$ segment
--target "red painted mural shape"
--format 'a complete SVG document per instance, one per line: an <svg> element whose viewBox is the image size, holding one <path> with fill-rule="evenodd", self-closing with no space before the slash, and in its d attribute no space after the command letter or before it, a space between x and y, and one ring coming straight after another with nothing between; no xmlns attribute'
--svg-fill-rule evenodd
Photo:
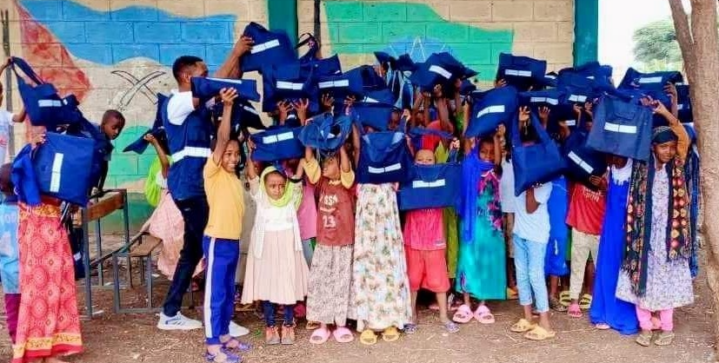
<svg viewBox="0 0 719 363"><path fill-rule="evenodd" d="M24 7L16 0L15 4L19 15L22 45L22 51L24 58L35 70L43 81L53 84L57 89L62 98L69 94L74 94L80 102L84 100L91 88L90 80L85 73L75 65L67 50L59 40L44 26L34 19Z"/></svg>

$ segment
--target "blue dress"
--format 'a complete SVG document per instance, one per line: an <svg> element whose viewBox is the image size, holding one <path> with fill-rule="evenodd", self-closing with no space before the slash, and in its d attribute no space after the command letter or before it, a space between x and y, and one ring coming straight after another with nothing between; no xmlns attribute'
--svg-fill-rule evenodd
<svg viewBox="0 0 719 363"><path fill-rule="evenodd" d="M566 260L568 244L568 228L566 223L566 219L568 210L568 191L566 179L563 176L556 179L552 182L552 191L547 205L550 219L550 235L545 256L545 274L553 276L565 276L569 274L569 268Z"/></svg>
<svg viewBox="0 0 719 363"><path fill-rule="evenodd" d="M593 300L589 313L590 321L594 324L605 323L625 336L638 333L639 327L636 315L635 305L616 298L616 289L624 251L624 240L625 232L624 228L626 216L628 192L631 184L629 179L619 182L612 176L607 195L606 212L600 240L596 270ZM631 163L624 167L631 169Z"/></svg>

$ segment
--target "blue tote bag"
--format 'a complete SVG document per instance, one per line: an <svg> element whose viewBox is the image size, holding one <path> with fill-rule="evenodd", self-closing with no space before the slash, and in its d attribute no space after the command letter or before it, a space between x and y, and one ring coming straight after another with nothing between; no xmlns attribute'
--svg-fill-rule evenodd
<svg viewBox="0 0 719 363"><path fill-rule="evenodd" d="M563 154L566 159L566 167L565 174L572 180L580 182L593 189L596 189L589 181L590 176L596 176L600 177L604 175L607 169L607 165L604 154L587 147L586 142L588 133L578 128L570 136L565 143L563 150Z"/></svg>
<svg viewBox="0 0 719 363"><path fill-rule="evenodd" d="M245 79L227 79L203 77L194 77L191 79L193 96L198 98L202 101L205 101L218 95L223 88L234 88L237 92L239 98L259 102L261 97L257 91L256 81Z"/></svg>
<svg viewBox="0 0 719 363"><path fill-rule="evenodd" d="M678 103L678 116L679 120L683 123L692 123L693 121L692 106L691 108L690 90L689 85L677 85Z"/></svg>
<svg viewBox="0 0 719 363"><path fill-rule="evenodd" d="M587 146L597 151L643 161L647 161L650 155L652 124L652 112L650 108L639 105L631 101L626 101L606 95L596 106L592 128L587 139Z"/></svg>
<svg viewBox="0 0 719 363"><path fill-rule="evenodd" d="M63 99L58 94L56 89L52 84L43 82L29 64L23 59L16 57L11 57L11 67L16 76L19 92L24 106L32 124L36 126L45 126L50 130L55 130L60 125L73 124L79 122L83 117L78 108L78 103L76 97L71 95ZM20 72L24 73L35 85L28 84L23 77L21 77Z"/></svg>
<svg viewBox="0 0 719 363"><path fill-rule="evenodd" d="M325 153L333 152L339 149L344 143L352 131L352 120L347 116L341 116L335 117L330 113L324 113L310 119L305 127L303 127L299 137L304 146L319 150Z"/></svg>
<svg viewBox="0 0 719 363"><path fill-rule="evenodd" d="M412 160L405 136L406 134L402 132L390 131L381 131L362 135L359 161L357 171L357 179L359 183L366 184L380 184L406 181L409 176L409 168L412 164ZM406 125L406 120L403 118L400 130Z"/></svg>
<svg viewBox="0 0 719 363"><path fill-rule="evenodd" d="M267 162L272 162L303 157L305 149L299 138L302 127L291 128L283 126L279 126L270 128L264 131L249 136L256 146L251 158L256 161Z"/></svg>
<svg viewBox="0 0 719 363"><path fill-rule="evenodd" d="M518 97L517 90L511 86L498 88L483 92L475 92L471 94L474 99L471 117L465 135L467 137L482 137L493 134L500 124L506 124L513 118L516 113L518 105Z"/></svg>
<svg viewBox="0 0 719 363"><path fill-rule="evenodd" d="M410 169L410 179L401 185L397 193L399 210L411 210L429 208L439 208L450 207L457 208L461 197L461 181L462 171L461 164L455 161L443 164L427 165L413 165Z"/></svg>
<svg viewBox="0 0 719 363"><path fill-rule="evenodd" d="M522 145L520 134L521 130L517 125L513 125L510 129L512 140L512 161L514 173L515 195L519 195L529 188L537 184L544 183L552 180L562 173L565 166L559 148L542 126L533 112L530 117L530 123L534 129L538 137L535 143L527 146Z"/></svg>
<svg viewBox="0 0 719 363"><path fill-rule="evenodd" d="M618 88L621 89L632 89L636 88L646 90L664 91L663 90L667 83L679 83L683 82L683 77L680 72L673 71L663 72L643 73L638 71L633 68L629 68L627 71Z"/></svg>
<svg viewBox="0 0 719 363"><path fill-rule="evenodd" d="M250 37L254 40L254 44L249 54L245 54L241 60L241 68L243 72L258 71L262 72L265 67L277 65L281 65L290 61L296 61L297 57L288 36L285 32L271 32L261 25L251 21L246 27L243 33L246 36Z"/></svg>
<svg viewBox="0 0 719 363"><path fill-rule="evenodd" d="M512 85L521 91L526 91L536 84L543 84L547 66L546 61L534 59L529 57L519 56L515 56L511 54L501 53L499 59L499 63L497 75L497 79L504 79L508 85Z"/></svg>
<svg viewBox="0 0 719 363"><path fill-rule="evenodd" d="M33 152L32 163L37 182L41 193L85 208L88 202L88 192L92 185L92 169L95 153L95 141L90 138L79 137L47 132L45 143L41 145Z"/></svg>

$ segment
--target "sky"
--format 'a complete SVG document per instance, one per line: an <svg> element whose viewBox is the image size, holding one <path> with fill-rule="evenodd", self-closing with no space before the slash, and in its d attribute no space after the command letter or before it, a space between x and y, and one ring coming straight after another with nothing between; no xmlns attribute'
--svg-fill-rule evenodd
<svg viewBox="0 0 719 363"><path fill-rule="evenodd" d="M620 78L633 63L633 42L632 38L634 30L654 21L669 18L671 14L668 0L599 0L599 62L613 66L615 79Z"/></svg>

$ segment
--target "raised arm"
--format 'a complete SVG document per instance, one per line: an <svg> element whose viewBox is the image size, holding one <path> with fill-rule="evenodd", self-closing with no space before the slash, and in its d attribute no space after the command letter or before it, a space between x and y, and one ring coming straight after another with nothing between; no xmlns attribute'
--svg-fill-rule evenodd
<svg viewBox="0 0 719 363"><path fill-rule="evenodd" d="M352 134L352 138L354 153L354 159L353 161L356 169L358 166L360 154L361 143L360 138L361 136L360 131L357 125L353 123L352 127L353 129Z"/></svg>
<svg viewBox="0 0 719 363"><path fill-rule="evenodd" d="M238 97L236 90L232 88L221 89L220 94L223 104L223 112L221 121L218 129L216 145L212 155L213 160L215 164L219 165L222 159L230 139L231 129L231 117L234 100Z"/></svg>
<svg viewBox="0 0 719 363"><path fill-rule="evenodd" d="M150 143L155 149L159 159L161 166L161 170L163 178L167 179L169 170L170 164L168 157L164 150L160 145L158 140L150 133L149 133L144 136L144 140Z"/></svg>
<svg viewBox="0 0 719 363"><path fill-rule="evenodd" d="M243 56L252 49L254 42L250 37L242 36L235 44L232 50L220 68L215 72L215 76L219 78L241 78L240 61L242 56Z"/></svg>

